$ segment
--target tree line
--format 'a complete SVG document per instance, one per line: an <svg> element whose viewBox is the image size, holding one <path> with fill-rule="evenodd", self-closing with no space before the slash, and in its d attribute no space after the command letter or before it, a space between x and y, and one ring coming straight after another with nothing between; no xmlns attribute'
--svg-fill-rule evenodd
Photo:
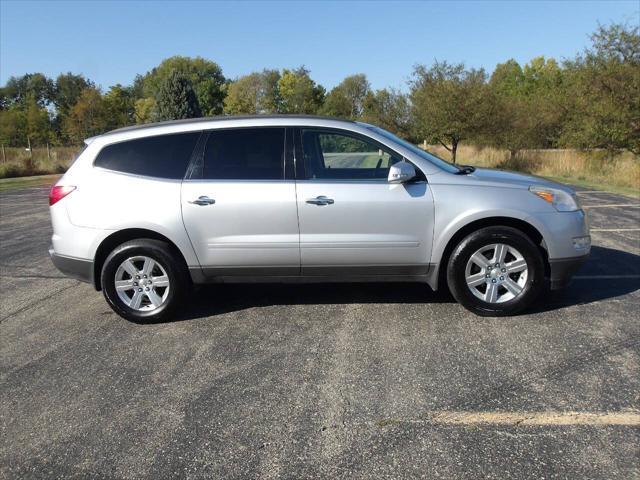
<svg viewBox="0 0 640 480"><path fill-rule="evenodd" d="M415 66L405 92L389 88L372 90L365 74L350 75L329 91L314 81L308 68L258 71L232 80L225 77L219 65L207 59L176 56L165 60L127 86L116 84L104 92L83 75L67 73L52 79L38 72L10 78L0 92L0 143L9 146L44 145L80 145L85 138L123 126L166 120L221 115L288 113L325 115L373 123L416 143L440 144L449 150L454 161L460 141L508 149L513 155L522 149L561 148L624 150L640 153L640 36L638 27L625 24L600 26L591 36L591 44L574 58L559 62L552 58L538 57L523 65L512 59L498 65L490 76L485 71L443 61Z"/></svg>

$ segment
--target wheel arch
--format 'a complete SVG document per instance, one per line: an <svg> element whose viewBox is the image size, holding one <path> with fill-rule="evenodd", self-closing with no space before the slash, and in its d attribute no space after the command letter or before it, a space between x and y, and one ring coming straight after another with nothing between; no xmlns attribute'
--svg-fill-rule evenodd
<svg viewBox="0 0 640 480"><path fill-rule="evenodd" d="M101 279L101 273L104 262L108 256L117 246L129 241L139 239L152 239L162 241L168 244L170 248L178 260L182 262L187 269L188 265L184 256L181 251L173 241L167 237L155 231L141 228L129 228L115 232L103 239L96 251L93 267L94 269L94 286L97 291L102 290Z"/></svg>
<svg viewBox="0 0 640 480"><path fill-rule="evenodd" d="M542 233L535 226L528 222L519 218L503 216L492 216L474 220L459 227L447 241L439 260L436 264L435 268L431 273L428 280L429 285L435 290L441 285L446 285L446 266L454 249L462 239L471 233L485 227L505 226L514 228L520 231L530 238L539 249L543 257L543 262L545 266L545 275L549 274L549 266L548 255Z"/></svg>

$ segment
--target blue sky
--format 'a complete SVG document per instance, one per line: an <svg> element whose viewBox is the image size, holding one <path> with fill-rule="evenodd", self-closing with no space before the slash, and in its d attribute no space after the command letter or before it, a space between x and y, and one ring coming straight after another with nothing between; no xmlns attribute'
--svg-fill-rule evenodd
<svg viewBox="0 0 640 480"><path fill-rule="evenodd" d="M640 22L637 1L441 2L244 2L232 3L197 1L193 2L147 1L140 2L110 1L37 2L0 0L0 83L4 84L9 76L39 71L53 77L62 72L82 73L105 88L116 83L130 84L137 73L143 73L171 55L201 56L217 61L226 76L233 78L263 68L293 68L304 64L310 69L314 79L330 89L351 73L366 73L374 89L389 86L403 89L415 63L429 64L435 59L461 62L491 71L497 63L513 58L523 63L540 54L560 59L571 57L588 45L588 35L601 23L616 21Z"/></svg>

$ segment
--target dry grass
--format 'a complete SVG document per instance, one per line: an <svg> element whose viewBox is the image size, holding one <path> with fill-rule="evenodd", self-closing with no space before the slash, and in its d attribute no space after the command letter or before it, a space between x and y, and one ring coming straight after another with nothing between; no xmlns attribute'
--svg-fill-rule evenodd
<svg viewBox="0 0 640 480"><path fill-rule="evenodd" d="M564 182L640 195L640 157L627 152L610 155L604 151L550 150L525 150L518 153L514 158L510 158L509 151L463 145L458 148L458 163L486 167L518 171L553 178ZM21 148L5 148L5 162L0 153L0 178L18 177L58 173L63 173L73 161L82 147L51 147L48 156L46 147L33 148L33 167L29 166L29 153ZM428 150L446 159L451 158L449 153L443 146L427 146Z"/></svg>
<svg viewBox="0 0 640 480"><path fill-rule="evenodd" d="M490 148L483 148L471 146L459 146L457 162L461 164L518 171L556 179L570 183L589 185L595 188L608 189L620 189L628 193L640 194L640 157L629 152L624 152L611 155L604 151L582 151L566 149L550 150L523 150L510 159L509 151ZM451 158L449 153L443 146L426 146L428 150L445 159Z"/></svg>
<svg viewBox="0 0 640 480"><path fill-rule="evenodd" d="M33 148L33 165L30 165L29 158L29 152L23 148L14 148L4 147L4 157L0 151L0 178L8 178L59 173L64 173L81 150L81 147L50 147L48 154L46 147Z"/></svg>

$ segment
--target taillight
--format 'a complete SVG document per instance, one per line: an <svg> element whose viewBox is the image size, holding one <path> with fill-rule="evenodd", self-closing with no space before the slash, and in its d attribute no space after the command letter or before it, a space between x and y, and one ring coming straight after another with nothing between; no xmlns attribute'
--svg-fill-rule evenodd
<svg viewBox="0 0 640 480"><path fill-rule="evenodd" d="M73 186L53 185L51 189L49 195L49 205L51 206L53 205L66 196L77 188Z"/></svg>

